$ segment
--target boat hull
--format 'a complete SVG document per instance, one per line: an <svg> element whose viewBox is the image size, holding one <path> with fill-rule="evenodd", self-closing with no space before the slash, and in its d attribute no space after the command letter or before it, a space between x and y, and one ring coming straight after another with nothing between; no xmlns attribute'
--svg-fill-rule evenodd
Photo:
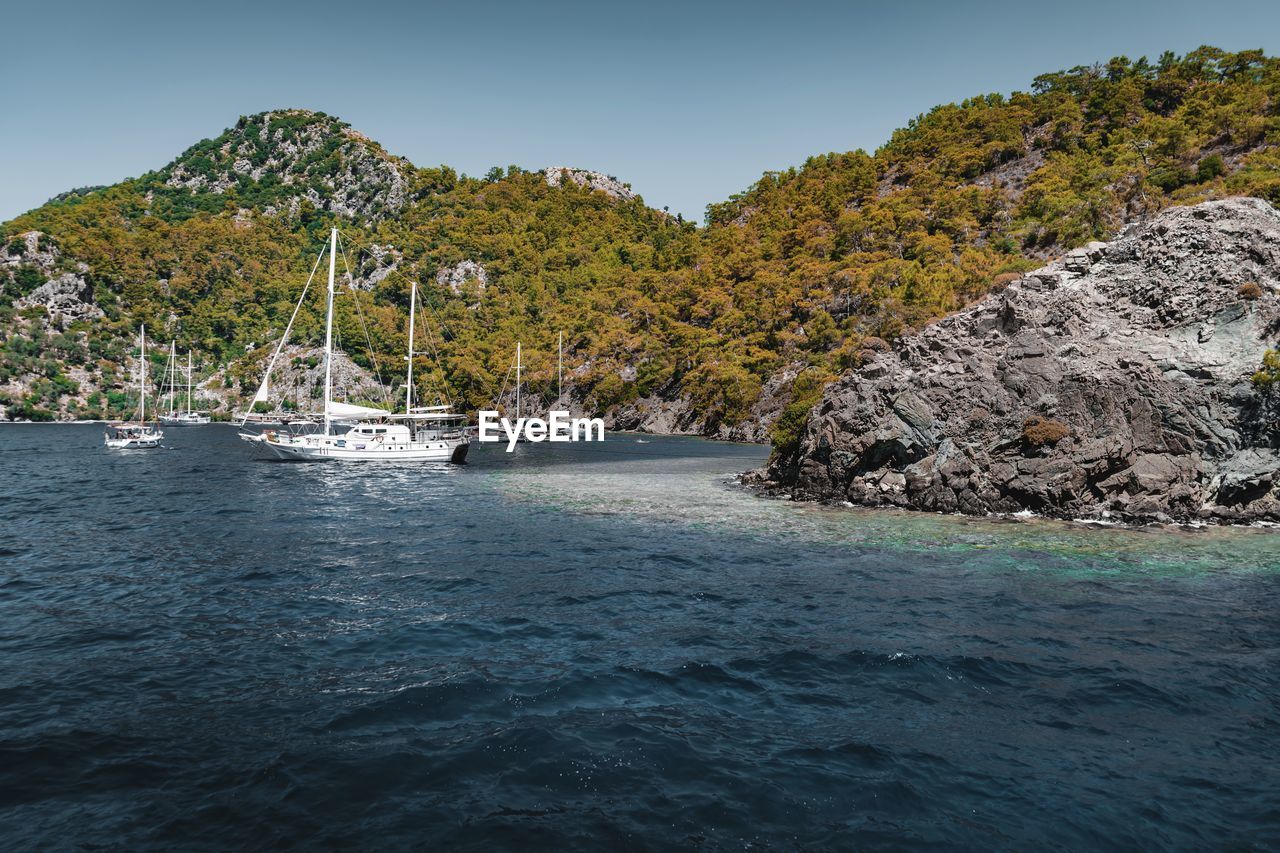
<svg viewBox="0 0 1280 853"><path fill-rule="evenodd" d="M104 438L104 446L110 449L130 450L135 449L151 449L160 447L161 435L154 436L122 438Z"/></svg>
<svg viewBox="0 0 1280 853"><path fill-rule="evenodd" d="M257 441L279 461L308 462L449 462L460 464L465 461L470 443L443 441L413 442L406 445L385 445L374 442L362 443L338 439L318 440L307 437L291 437L264 435Z"/></svg>

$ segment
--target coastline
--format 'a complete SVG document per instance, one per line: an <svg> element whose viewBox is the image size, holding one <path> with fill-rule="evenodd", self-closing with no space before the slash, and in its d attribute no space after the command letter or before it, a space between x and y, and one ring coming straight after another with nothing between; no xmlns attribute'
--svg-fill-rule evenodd
<svg viewBox="0 0 1280 853"><path fill-rule="evenodd" d="M1132 520L1114 517L1097 517L1047 514L1024 509L1013 512L989 512L985 514L971 514L958 511L948 512L886 502L875 504L856 504L846 500L797 498L790 494L779 484L769 481L751 482L753 477L764 474L764 469L757 469L736 475L735 485L761 499L831 509L891 513L895 512L917 516L932 516L980 521L1063 525L1074 529L1089 528L1142 531L1191 532L1206 530L1249 530L1280 533L1280 523L1267 520L1256 520L1233 522L1209 518L1184 521Z"/></svg>

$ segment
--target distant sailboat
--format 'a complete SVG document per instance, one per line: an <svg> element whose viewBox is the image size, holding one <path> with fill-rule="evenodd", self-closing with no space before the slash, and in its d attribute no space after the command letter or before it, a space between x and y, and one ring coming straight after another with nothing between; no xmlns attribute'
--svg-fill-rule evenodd
<svg viewBox="0 0 1280 853"><path fill-rule="evenodd" d="M166 426L187 426L208 424L212 421L208 413L192 410L192 383L193 369L191 352L187 353L186 382L186 408L184 412L177 407L177 375L179 367L176 355L176 341L172 341L167 368L169 382L168 401L170 409L159 417L160 423Z"/></svg>
<svg viewBox="0 0 1280 853"><path fill-rule="evenodd" d="M517 342L515 355L512 367L508 372L506 378L509 379L513 368L515 375L515 380L513 393L514 401L514 422L519 423L522 417L523 398L522 377L523 366L522 353L522 342ZM497 405L505 410L503 399L511 399L506 397L506 379L504 381L504 385L498 396ZM516 443L528 443L529 439L521 431L516 439Z"/></svg>
<svg viewBox="0 0 1280 853"><path fill-rule="evenodd" d="M133 422L121 422L110 424L104 435L104 446L114 449L146 449L158 447L164 435L162 431L146 423L146 390L147 368L145 345L145 325L140 330L140 353L138 362L140 399L137 420Z"/></svg>
<svg viewBox="0 0 1280 853"><path fill-rule="evenodd" d="M451 406L414 406L412 396L415 319L417 286L412 285L408 337L408 368L405 412L401 415L374 408L334 401L332 384L333 332L337 231L333 228L330 237L324 361L325 369L323 433L295 434L271 430L258 434L241 432L240 438L266 448L276 459L288 461L445 461L460 463L464 461L470 445L466 432L466 416L449 411ZM266 393L268 376L283 347L307 291L304 287L303 295L267 368L257 399ZM334 431L336 421L355 421L345 432Z"/></svg>

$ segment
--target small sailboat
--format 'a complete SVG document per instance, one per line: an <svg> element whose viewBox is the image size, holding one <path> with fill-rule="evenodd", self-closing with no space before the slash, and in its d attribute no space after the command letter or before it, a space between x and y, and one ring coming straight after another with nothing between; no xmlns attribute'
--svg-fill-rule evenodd
<svg viewBox="0 0 1280 853"><path fill-rule="evenodd" d="M140 378L140 394L138 416L136 422L122 422L109 424L104 436L104 446L114 449L146 449L159 447L164 434L157 427L146 423L146 390L147 368L145 348L145 325L140 332L140 352L138 366Z"/></svg>
<svg viewBox="0 0 1280 853"><path fill-rule="evenodd" d="M324 356L325 370L324 403L321 432L301 434L270 430L260 434L241 432L240 438L265 448L277 459L284 461L444 461L458 463L464 462L470 446L465 415L452 412L449 405L415 406L413 398L413 354L417 285L412 284L408 337L408 366L405 411L401 413L334 401L332 384L333 332L337 231L333 228L328 246L329 264ZM266 388L273 364L278 357L307 292L304 287L303 295L267 368L262 387ZM351 424L340 431L334 428L339 422Z"/></svg>
<svg viewBox="0 0 1280 853"><path fill-rule="evenodd" d="M508 370L507 379L511 377L511 369L514 369L515 379L513 390L515 422L519 423L522 418L523 393L522 384L522 372L524 367L522 359L522 343L518 341L516 345L516 350L512 368ZM506 378L497 400L498 407L503 407L503 401L506 396ZM522 431L516 439L516 443L528 443L529 440Z"/></svg>
<svg viewBox="0 0 1280 853"><path fill-rule="evenodd" d="M521 375L523 367L522 360L522 346L520 342L517 342L515 368L515 418L518 423L521 419L522 415L521 410L522 400L521 396L522 392L522 377Z"/></svg>
<svg viewBox="0 0 1280 853"><path fill-rule="evenodd" d="M177 407L177 375L180 368L176 355L176 341L172 341L167 369L169 381L168 399L169 403L169 410L160 416L159 421L163 426L191 426L211 423L211 417L205 412L192 410L192 385L193 369L191 352L187 352L186 383L186 407L184 412Z"/></svg>

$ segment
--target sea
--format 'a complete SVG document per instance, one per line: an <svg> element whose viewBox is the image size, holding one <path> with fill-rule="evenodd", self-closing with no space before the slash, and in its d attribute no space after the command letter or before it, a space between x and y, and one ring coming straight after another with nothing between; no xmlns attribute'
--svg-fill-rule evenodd
<svg viewBox="0 0 1280 853"><path fill-rule="evenodd" d="M107 451L98 425L0 425L0 846L7 850L443 849L456 850L1280 849L1280 532L1264 529L1129 528L1031 519L985 519L801 504L753 495L735 477L765 462L766 447L611 432L603 443L475 445L467 465L289 464L259 460L229 425L168 428L161 450Z"/></svg>

